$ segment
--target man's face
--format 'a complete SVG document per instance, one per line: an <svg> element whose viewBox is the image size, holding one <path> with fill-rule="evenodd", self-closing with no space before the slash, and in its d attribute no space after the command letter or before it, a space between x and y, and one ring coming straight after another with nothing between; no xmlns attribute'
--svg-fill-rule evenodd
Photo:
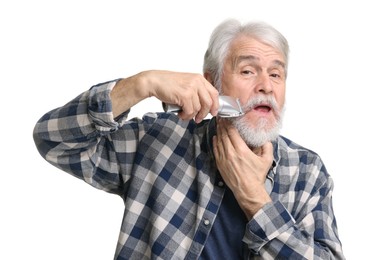
<svg viewBox="0 0 378 260"><path fill-rule="evenodd" d="M231 44L230 51L225 60L222 81L222 94L239 98L241 103L244 107L246 113L242 119L244 126L265 131L269 131L277 127L285 101L285 97L286 79L284 57L279 51L248 36L240 36ZM272 98L276 104L276 108L272 103L267 100ZM259 101L255 101L257 97Z"/></svg>

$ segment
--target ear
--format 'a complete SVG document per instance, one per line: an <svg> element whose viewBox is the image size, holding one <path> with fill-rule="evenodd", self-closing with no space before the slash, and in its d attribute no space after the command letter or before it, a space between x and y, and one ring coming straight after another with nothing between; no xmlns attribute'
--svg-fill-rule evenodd
<svg viewBox="0 0 378 260"><path fill-rule="evenodd" d="M204 75L205 79L209 82L214 86L214 81L210 73L209 72L205 72Z"/></svg>

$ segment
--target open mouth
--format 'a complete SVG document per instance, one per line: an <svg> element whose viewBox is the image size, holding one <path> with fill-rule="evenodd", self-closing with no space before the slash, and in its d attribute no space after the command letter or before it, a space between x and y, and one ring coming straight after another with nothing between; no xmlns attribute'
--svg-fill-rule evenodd
<svg viewBox="0 0 378 260"><path fill-rule="evenodd" d="M254 105L253 110L260 112L267 113L271 111L272 109L272 107L268 104L259 104L255 106Z"/></svg>

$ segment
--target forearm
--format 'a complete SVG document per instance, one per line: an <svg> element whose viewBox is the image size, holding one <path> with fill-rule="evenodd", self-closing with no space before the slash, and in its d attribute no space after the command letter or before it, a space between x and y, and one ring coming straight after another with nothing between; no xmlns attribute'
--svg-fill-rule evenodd
<svg viewBox="0 0 378 260"><path fill-rule="evenodd" d="M169 104L174 104L182 107L182 111L177 115L184 120L189 120L194 118L198 122L204 119L209 113L216 115L219 107L218 96L218 92L201 74L176 72L157 70L150 70L141 72L133 76L120 80L113 89L111 93L111 97L114 117L116 118L125 111L126 111L139 102L149 97L154 97Z"/></svg>
<svg viewBox="0 0 378 260"><path fill-rule="evenodd" d="M119 80L113 88L110 94L112 106L113 117L116 118L121 114L127 111L139 102L146 98L151 96L148 90L151 85L150 78L145 75L149 72L142 72L133 76Z"/></svg>
<svg viewBox="0 0 378 260"><path fill-rule="evenodd" d="M119 124L113 120L112 109L112 105L109 96L112 86L116 82L110 82L108 83L100 84L95 86L81 94L63 106L55 109L45 114L37 123L34 129L34 136L37 138L45 139L56 142L80 140L96 135L102 135L113 130Z"/></svg>
<svg viewBox="0 0 378 260"><path fill-rule="evenodd" d="M108 158L104 155L111 154L110 151L104 152L109 146L106 145L107 139L103 137L115 131L120 127L119 123L113 120L109 95L113 83L93 87L62 107L53 110L43 116L35 126L33 134L35 143L41 155L49 162L55 166L78 177L85 180L92 185L99 188L114 192L118 184L114 183L111 185L105 184L107 177L110 180L116 180L115 176L118 174L114 156ZM115 166L113 167L104 167L110 174L102 177L95 174L101 170L101 164Z"/></svg>
<svg viewBox="0 0 378 260"><path fill-rule="evenodd" d="M325 212L319 211L312 212L298 222L293 217L283 205L283 204L277 201L276 202L267 204L260 210L248 224L244 240L253 254L266 255L274 256L279 259L344 259L340 242L337 236L336 229L333 219L332 210L328 216Z"/></svg>
<svg viewBox="0 0 378 260"><path fill-rule="evenodd" d="M246 194L242 193L242 189L238 189L238 190L234 195L240 206L243 211L248 219L252 219L253 217L259 210L272 201L271 198L265 189L265 187L258 187L257 185L253 188L254 192L258 195L253 196L249 196Z"/></svg>

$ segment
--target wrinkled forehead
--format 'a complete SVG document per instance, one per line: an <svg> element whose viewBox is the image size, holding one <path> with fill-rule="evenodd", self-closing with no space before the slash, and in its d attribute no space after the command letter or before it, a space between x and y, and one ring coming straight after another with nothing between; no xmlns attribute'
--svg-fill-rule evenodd
<svg viewBox="0 0 378 260"><path fill-rule="evenodd" d="M273 46L258 40L252 37L244 36L244 35L238 37L231 43L226 60L231 63L232 67L236 66L241 63L248 63L252 65L255 65L263 63L269 63L270 66L276 66L281 68L286 69L286 65L283 53L277 48Z"/></svg>

